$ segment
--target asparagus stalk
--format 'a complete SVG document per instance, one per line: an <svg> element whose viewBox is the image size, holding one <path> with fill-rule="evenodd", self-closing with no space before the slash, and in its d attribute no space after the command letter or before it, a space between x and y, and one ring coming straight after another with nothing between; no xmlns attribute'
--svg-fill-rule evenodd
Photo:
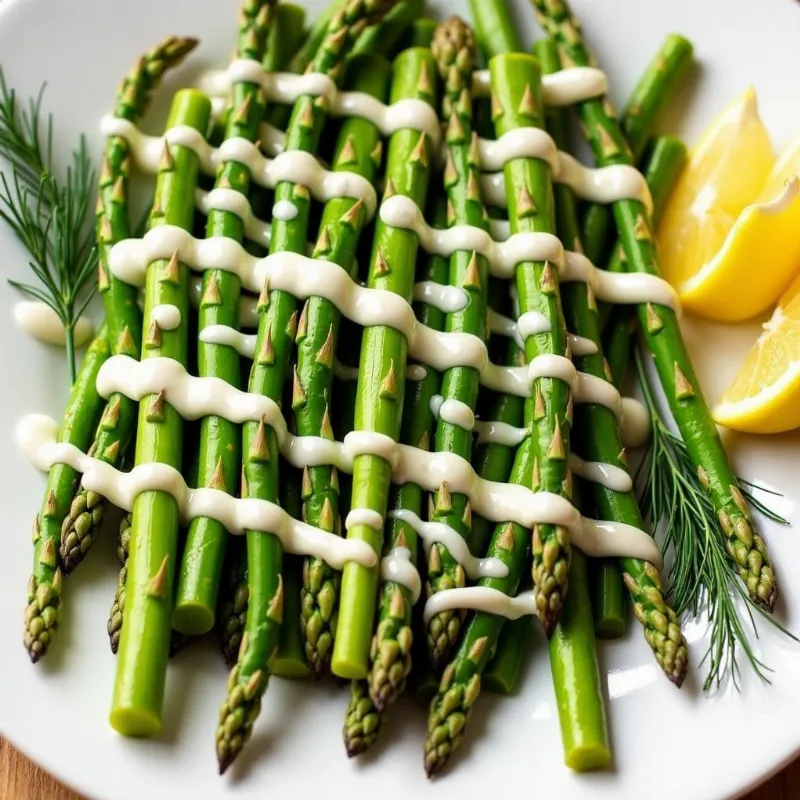
<svg viewBox="0 0 800 800"><path fill-rule="evenodd" d="M111 609L107 626L107 630L112 653L117 654L124 619L126 586L130 546L131 524L131 514L126 512L120 520L117 550L117 555L121 565L118 578L118 583ZM191 638L173 629L170 638L169 654L170 658L186 646Z"/></svg>
<svg viewBox="0 0 800 800"><path fill-rule="evenodd" d="M341 314L331 301L321 297L310 297L302 308L297 336L298 353L292 404L298 435L333 438L331 423L331 399L334 379L333 358L337 346ZM320 678L330 664L338 602L339 574L319 558L304 558L301 621L305 642L305 652L314 677ZM320 236L315 256L338 264L356 278L356 250L364 222L363 204L348 198L336 198L326 204L320 225ZM374 183L380 163L382 147L380 130L365 118L352 117L343 123L338 136L333 169L354 172ZM341 534L341 520L339 508L338 471L333 465L309 467L303 472L302 487L303 520L330 532ZM349 87L384 101L388 90L389 64L383 58L364 56L348 64L348 73L354 77Z"/></svg>
<svg viewBox="0 0 800 800"><path fill-rule="evenodd" d="M407 343L402 333L384 326L368 327L363 334L355 420L355 429L373 431L398 439L405 384ZM366 677L378 586L379 568L366 568L351 562L344 567L339 618L332 664L333 673L347 679ZM418 243L417 235L409 230L394 229L379 220L376 227L368 280L368 286L393 291L410 301ZM387 194L400 193L422 205L427 193L432 146L428 136L415 130L403 129L393 134L390 141L386 173ZM429 50L419 48L404 51L394 62L391 101L395 102L403 98L417 98L430 103L434 101L434 62ZM354 461L352 509L373 509L383 517L386 512L391 471L389 463L378 456L360 455ZM346 532L348 537L367 541L379 555L383 532L359 523Z"/></svg>
<svg viewBox="0 0 800 800"><path fill-rule="evenodd" d="M483 676L483 689L494 694L511 695L518 686L530 637L531 620L524 618L507 622L503 627L497 645L496 652L489 663ZM573 592L569 593L565 609L565 615L569 613ZM556 635L551 640L551 649L557 636L559 627Z"/></svg>
<svg viewBox="0 0 800 800"><path fill-rule="evenodd" d="M561 731L565 764L571 769L581 772L600 769L610 764L611 756L604 698L598 665L588 582L587 560L577 548L573 553L572 570L572 587L565 601L564 612L549 644L550 661Z"/></svg>
<svg viewBox="0 0 800 800"><path fill-rule="evenodd" d="M301 623L301 602L303 559L297 556L289 556L285 558L283 574L284 592L283 621L281 627L277 652L270 662L269 668L271 673L279 677L295 679L306 678L311 675L304 648L305 643ZM281 505L294 519L302 516L301 475L299 471L283 463L281 479Z"/></svg>
<svg viewBox="0 0 800 800"><path fill-rule="evenodd" d="M412 24L423 12L425 0L399 0L380 22L367 28L357 42L353 50L353 56L364 54L379 54L386 58L392 57L397 46L401 41L405 33Z"/></svg>
<svg viewBox="0 0 800 800"><path fill-rule="evenodd" d="M99 180L99 194L96 225L99 248L98 288L103 298L112 352L138 358L142 329L142 319L137 300L137 289L119 280L108 270L108 254L115 243L130 236L127 190L130 173L129 145L122 137L112 136L108 138ZM59 555L63 571L68 575L76 568L91 547L101 527L106 501L103 497L80 486L66 484L57 500L60 512L51 520L61 522ZM148 106L152 93L167 70L181 63L197 44L195 39L173 36L163 40L142 56L123 81L117 96L115 115L133 122L140 118ZM119 394L114 394L109 399L90 448L93 456L118 467L132 443L136 423L137 403Z"/></svg>
<svg viewBox="0 0 800 800"><path fill-rule="evenodd" d="M635 162L639 161L652 134L659 114L676 90L693 59L693 46L688 40L678 35L669 34L636 85L626 105L620 120L622 131L629 144ZM583 219L582 232L586 256L596 264L606 263L609 254L610 238L614 232L613 211L606 205L590 204Z"/></svg>
<svg viewBox="0 0 800 800"><path fill-rule="evenodd" d="M266 70L271 71L282 70L296 54L304 37L304 26L306 11L304 7L291 3L281 2L275 4L271 12L272 20L267 33L266 45L262 62Z"/></svg>
<svg viewBox="0 0 800 800"><path fill-rule="evenodd" d="M676 315L669 308L644 303L637 310L645 342L654 359L662 387L702 485L706 487L726 542L726 546L753 601L766 611L772 612L777 596L777 583L764 541L755 529L747 503L741 492L709 410L682 336ZM614 213L624 248L627 272L658 274L657 254L647 209L638 200L622 200L614 204ZM615 116L601 99L582 102L578 108L595 157L601 166L618 163L631 164L632 158ZM558 44L562 62L587 65L590 58L572 14L563 0L535 0L535 5L547 30Z"/></svg>
<svg viewBox="0 0 800 800"><path fill-rule="evenodd" d="M532 384L534 403L525 419L532 434L534 465L532 487L534 491L549 491L569 498L570 482L568 464L571 412L571 387L560 379L538 378ZM514 129L525 126L543 126L539 61L532 56L514 54L496 56L490 63L494 109L493 116L498 137ZM521 312L538 311L550 321L550 332L527 337L524 351L529 362L543 354L568 355L568 345L559 291L558 273L554 266L546 262L522 262L516 269L516 283ZM504 166L511 232L554 232L555 228L550 170L546 162L538 159L515 159ZM567 589L571 547L566 529L551 525L538 525L533 531L533 575L536 604L546 635L551 635L559 616Z"/></svg>
<svg viewBox="0 0 800 800"><path fill-rule="evenodd" d="M186 634L201 635L213 627L220 580L228 534L222 522L208 517L192 519L179 572L172 626ZM202 418L199 447L198 486L214 488L232 494L237 492L241 467L240 426L223 417L213 415ZM209 269L204 272L198 318L199 331L211 325L224 325L238 328L241 281L236 273L221 269ZM239 81L232 88L225 137L256 141L265 105L263 93L258 85ZM244 0L235 57L256 60L263 58L275 0ZM200 377L217 378L238 387L240 380L240 361L238 353L230 346L204 342L201 337L198 343L198 364ZM206 237L226 237L241 243L244 237L244 221L232 211L212 210L207 217ZM218 171L214 187L232 189L246 196L250 191L251 175L247 165L227 160Z"/></svg>
<svg viewBox="0 0 800 800"><path fill-rule="evenodd" d="M127 736L151 736L160 730L171 622L173 580L175 571L179 522L177 502L171 493L156 490L140 494L134 500L126 597L126 623L122 629L110 722L115 730ZM154 320L143 337L142 358L165 357L186 364L188 344L187 331L189 311L189 269L176 256L154 261L147 268L144 318L149 320L153 308L160 304L173 304L180 310L181 322L175 330L162 330ZM151 215L151 226L169 224L191 229L194 213L194 195L199 167L198 157L191 149L177 145L165 148L158 175L155 207L162 213ZM136 465L158 461L180 469L184 420L161 394L149 396L140 404L136 450ZM198 92L187 90L175 94L168 122L169 126L188 125L202 133L207 130L210 114L210 100Z"/></svg>
<svg viewBox="0 0 800 800"><path fill-rule="evenodd" d="M589 592L587 562L583 554L576 550L573 554L572 586L565 603L564 613L549 644L551 669L559 714L565 762L567 766L578 771L594 770L607 766L611 759L604 698L601 686ZM560 184L554 187L558 236L564 241L577 241L578 229L573 195L568 185ZM589 309L596 307L588 300L589 287L577 282L563 285L560 290L569 329L583 336L583 329L572 328L571 312L582 303ZM546 127L560 149L567 147L568 118L564 110L550 110L546 115ZM558 54L552 42L546 39L537 43L536 51L546 74L557 72L559 68ZM573 502L580 508L583 483L575 488ZM581 431L589 437L595 432Z"/></svg>
<svg viewBox="0 0 800 800"><path fill-rule="evenodd" d="M412 665L413 624L413 597L407 587L394 581L381 581L379 599L378 622L370 647L369 694L378 711L385 712L404 690ZM404 404L400 440L412 446L429 449L435 422L430 402L440 386L440 374L435 370L426 366L424 378L410 385L411 394ZM415 530L402 519L392 516L387 522L388 534L384 548L384 556L401 547L408 549L410 562L417 567L419 562L419 542ZM419 485L410 482L392 487L389 504L393 511L406 510L422 516L424 512L424 493ZM447 259L432 254L426 258L417 278L445 284L448 271ZM414 303L415 312L419 322L436 330L443 330L445 315L441 310L428 304ZM447 215L445 197L435 199L433 215L435 224L445 226Z"/></svg>
<svg viewBox="0 0 800 800"><path fill-rule="evenodd" d="M348 756L352 757L366 752L376 741L385 723L385 716L377 710L369 694L367 681L354 679L351 683L351 691L343 729L343 736Z"/></svg>
<svg viewBox="0 0 800 800"><path fill-rule="evenodd" d="M417 17L405 32L398 44L399 51L414 47L429 47L433 38L433 34L437 25L437 21L429 17Z"/></svg>
<svg viewBox="0 0 800 800"><path fill-rule="evenodd" d="M283 612L282 551L280 540L273 534L247 530L248 603L247 620L237 662L229 676L227 697L222 706L216 736L216 747L220 773L224 772L236 757L249 737L267 684L269 661L278 645ZM298 328L296 299L289 293L277 290L268 293L268 304L262 303L256 345L256 356L250 376L249 390L280 402L293 341ZM340 78L345 57L366 25L378 18L387 5L379 0L349 0L332 18L325 38L312 64L311 70L328 74L335 79ZM263 422L245 424L242 449L244 463L242 492L248 496L277 503L279 492L279 459L275 432ZM274 199L293 203L298 212L292 220L273 219L270 252L305 252L311 199L307 187L284 181L277 186ZM314 153L318 147L326 117L326 105L309 96L301 96L295 103L286 138L286 148ZM323 252L324 236L315 249Z"/></svg>
<svg viewBox="0 0 800 800"><path fill-rule="evenodd" d="M633 601L635 614L643 626L645 638L653 651L657 661L671 681L680 686L685 678L688 656L687 645L682 635L678 618L665 600L658 568L651 563L632 558L620 558L624 581ZM592 403L576 406L576 438L587 460L607 463L627 472L627 462L614 412L605 406ZM575 367L581 372L603 379L606 365L601 345L596 306L590 287L580 282L569 282L561 288L566 319L570 330L594 343L597 349L594 353L574 356ZM603 518L646 529L633 488L626 492L615 491L593 481L591 487L594 504ZM579 231L574 197L571 189L564 183L554 187L559 238L568 242L579 240ZM564 148L568 138L568 122L565 111L548 114L548 126L557 146ZM539 50L554 70L558 68L557 55L546 42Z"/></svg>
<svg viewBox="0 0 800 800"><path fill-rule="evenodd" d="M422 12L425 0L398 0L380 20L366 28L355 43L350 54L352 58L359 55L380 55L386 58L391 57L409 26ZM300 74L306 71L313 60L323 40L328 23L336 10L343 6L344 0L336 0L319 16L311 28L303 45L288 64L288 71ZM282 129L287 125L291 107L284 105L277 105L269 110L267 118L270 123Z"/></svg>
<svg viewBox="0 0 800 800"><path fill-rule="evenodd" d="M107 630L112 653L117 654L122 627L125 605L125 598L128 568L128 560L130 549L131 523L131 513L125 513L120 520L117 542L117 555L120 565L117 587L109 615Z"/></svg>
<svg viewBox="0 0 800 800"><path fill-rule="evenodd" d="M470 7L479 46L482 53L487 60L499 54L523 51L518 30L511 18L509 3L504 0L470 0Z"/></svg>
<svg viewBox="0 0 800 800"><path fill-rule="evenodd" d="M217 618L219 626L220 648L226 665L231 666L235 664L246 622L248 591L246 557L244 543L232 542L228 548L226 569L223 577Z"/></svg>
<svg viewBox="0 0 800 800"><path fill-rule="evenodd" d="M627 627L626 605L621 573L616 561L608 558L592 562L590 571L593 585L593 605L597 635L601 638L616 638L623 635ZM658 216L686 160L687 153L685 145L677 139L665 136L656 140L648 157L645 175L653 197L655 221ZM621 387L628 369L636 323L634 311L626 306L619 306L611 310L610 321L604 343L604 347L612 381L617 388ZM607 269L614 272L624 272L621 248L617 247ZM608 306L600 306L599 324L602 328L604 311Z"/></svg>
<svg viewBox="0 0 800 800"><path fill-rule="evenodd" d="M23 617L24 625L23 642L33 664L45 655L55 635L62 612L62 570L56 560L56 548L63 511L77 479L77 472L67 465L57 464L50 469L41 510L33 524L34 565L27 589L27 603ZM103 404L97 392L95 383L100 368L110 355L108 328L105 323L89 347L71 390L58 435L58 442L73 444L83 450L88 447Z"/></svg>
<svg viewBox="0 0 800 800"><path fill-rule="evenodd" d="M445 667L435 695L430 704L427 727L428 732L424 747L424 764L428 776L432 777L441 771L461 742L471 709L480 693L482 675L494 653L506 619L486 612L476 612L469 617L460 644L452 661ZM504 578L480 578L478 585L493 588L511 596L517 591L530 554L530 534L520 525L509 521L495 526L487 556L497 558L507 566L508 572ZM529 487L534 466L533 437L528 436L517 450L509 482ZM525 401L526 412L532 412L533 403L530 399Z"/></svg>
<svg viewBox="0 0 800 800"><path fill-rule="evenodd" d="M444 183L449 206L448 225L466 224L488 231L488 219L481 197L479 181L480 162L477 152L477 134L473 130L471 84L476 55L473 31L459 17L451 17L436 28L432 49L444 87L442 116L446 121L446 161ZM463 310L447 314L446 329L486 339L486 298L488 287L488 263L485 257L469 251L457 251L450 259L449 284L465 291L469 303ZM433 669L438 673L444 665L458 640L465 611L445 611L431 618L427 630L428 651ZM462 494L451 494L445 481L432 496L434 519L451 527L465 539L469 533L472 521L472 511L468 497ZM428 562L428 594L466 585L465 571L443 543L435 543L430 550ZM480 372L472 367L454 367L445 371L442 377L441 394L445 401L455 400L475 409L480 387ZM439 418L436 428L435 451L455 452L469 461L471 455L473 435L471 430Z"/></svg>

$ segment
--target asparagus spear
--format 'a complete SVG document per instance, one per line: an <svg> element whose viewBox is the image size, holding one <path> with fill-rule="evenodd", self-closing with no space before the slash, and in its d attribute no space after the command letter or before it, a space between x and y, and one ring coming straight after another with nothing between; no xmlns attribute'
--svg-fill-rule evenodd
<svg viewBox="0 0 800 800"><path fill-rule="evenodd" d="M424 764L428 776L432 777L442 770L452 754L461 742L470 711L480 693L481 675L491 660L506 618L484 612L476 612L469 617L460 644L452 661L445 667L435 695L430 705L427 727L428 734L424 746ZM478 585L493 588L511 596L517 590L530 553L530 535L522 526L512 522L505 522L495 526L487 556L499 559L509 570L504 578L480 578ZM530 487L535 458L532 443L534 438L529 435L518 448L509 482ZM533 402L529 399L525 401L527 419L533 408Z"/></svg>
<svg viewBox="0 0 800 800"><path fill-rule="evenodd" d="M228 533L221 521L199 516L191 522L178 576L173 625L178 630L191 635L202 635L213 627L218 592ZM241 469L240 426L221 416L205 416L201 421L198 484L235 494ZM238 327L241 283L237 273L221 269L209 269L204 272L198 318L199 331L211 325ZM225 138L239 138L255 142L266 103L258 85L242 81L232 86ZM275 0L244 0L235 57L258 60L263 58ZM230 346L204 342L201 337L198 344L199 376L221 379L234 386L240 384L240 361L238 353ZM240 243L244 237L244 221L232 211L211 210L208 216L206 237L224 236ZM232 189L247 196L251 184L250 170L246 165L227 160L218 171L214 187Z"/></svg>
<svg viewBox="0 0 800 800"><path fill-rule="evenodd" d="M121 518L118 531L117 548L117 555L120 565L117 587L109 615L107 629L112 653L117 654L122 627L125 605L125 597L128 568L128 560L130 549L131 523L131 513L126 513Z"/></svg>
<svg viewBox="0 0 800 800"><path fill-rule="evenodd" d="M404 585L391 580L381 581L377 626L371 643L368 682L370 698L379 712L384 713L404 690L412 666L413 622L413 598L410 590ZM400 440L412 446L429 449L435 421L430 402L440 386L440 373L426 366L424 377L409 386L411 394L404 404ZM384 548L385 557L400 547L409 550L409 560L416 567L419 561L418 550L419 544L416 532L406 521L394 515L387 521L388 534ZM423 514L424 493L419 485L410 482L392 487L389 504L393 511L410 511L419 516ZM424 261L416 278L441 284L446 282L448 263L442 256L430 255ZM426 303L414 303L414 310L419 322L436 330L443 330L445 314L439 309ZM445 197L437 197L434 203L433 217L436 224L444 227L447 217Z"/></svg>
<svg viewBox="0 0 800 800"><path fill-rule="evenodd" d="M488 231L488 218L482 201L479 182L480 165L477 150L477 134L473 130L471 84L476 57L473 31L459 17L451 17L437 27L431 48L444 86L442 116L447 125L444 183L449 206L448 225L466 224ZM449 267L449 284L465 291L469 302L463 310L447 314L447 331L471 334L486 339L488 263L485 257L473 252L461 250L452 255ZM445 611L430 619L427 630L428 651L433 669L438 673L447 661L458 638L466 611ZM433 517L466 538L471 528L472 512L468 497L462 494L451 494L445 481L433 495ZM434 543L428 561L428 593L465 586L465 571L443 543ZM446 370L442 377L441 394L445 401L453 400L475 409L480 387L480 372L474 368L458 366ZM472 449L473 431L440 418L436 426L435 451L455 452L469 461Z"/></svg>
<svg viewBox="0 0 800 800"><path fill-rule="evenodd" d="M111 609L107 626L107 630L112 653L117 654L124 619L126 586L130 546L131 524L131 513L125 513L120 521L118 537L117 555L121 565L118 578L118 583ZM170 638L169 656L171 657L184 648L191 638L173 629Z"/></svg>
<svg viewBox="0 0 800 800"><path fill-rule="evenodd" d="M615 638L624 634L627 627L626 605L621 572L616 561L607 558L592 562L593 602L597 634L602 638ZM686 160L686 146L678 140L667 136L656 139L648 157L645 175L653 197L655 218L656 220ZM636 322L633 310L627 306L619 306L613 309L601 304L598 323L602 329L604 310L610 310L610 320L604 343L604 348L613 384L620 389L630 363L631 349ZM621 249L617 247L607 269L614 272L624 272Z"/></svg>
<svg viewBox="0 0 800 800"><path fill-rule="evenodd" d="M483 687L486 691L497 694L512 695L518 685L530 639L531 620L523 618L505 623L499 637L496 650L483 675ZM573 591L567 595L565 615L569 614L570 605L573 600ZM552 648L556 636L550 640Z"/></svg>
<svg viewBox="0 0 800 800"><path fill-rule="evenodd" d="M284 593L283 621L281 627L277 652L270 662L269 668L271 673L281 677L295 679L310 677L311 673L306 657L304 647L305 643L301 623L301 599L303 559L294 555L285 557L283 573ZM294 518L302 517L301 473L287 464L283 464L281 479L281 506Z"/></svg>
<svg viewBox="0 0 800 800"><path fill-rule="evenodd" d="M302 307L297 337L298 350L294 394L292 402L298 435L333 438L331 423L331 401L334 375L333 358L337 346L341 315L334 303L322 297L310 297ZM321 677L329 665L333 645L339 586L339 573L328 566L322 559L306 557L303 564L302 615L306 657L316 678ZM339 264L356 279L356 250L365 219L363 204L348 198L336 198L326 204L321 221L317 257ZM380 130L367 119L353 117L343 122L338 136L333 169L354 172L374 183L381 158L382 145ZM302 486L303 520L330 532L341 533L337 468L327 465L307 468L303 473ZM389 65L383 58L364 56L348 64L348 74L354 77L349 87L384 100L388 91Z"/></svg>
<svg viewBox="0 0 800 800"><path fill-rule="evenodd" d="M754 528L749 508L741 492L709 410L682 336L677 318L672 310L652 304L642 304L637 310L645 342L654 359L667 400L702 484L706 487L726 541L727 548L752 599L766 611L772 611L777 597L777 583L764 541ZM639 200L622 200L614 203L614 214L624 247L627 272L658 274L657 253L647 210ZM633 159L615 116L601 98L580 103L579 111L597 162L602 166L613 164L631 164ZM564 0L533 0L542 24L558 44L562 63L589 64L590 57L574 18Z"/></svg>
<svg viewBox="0 0 800 800"><path fill-rule="evenodd" d="M246 622L248 593L246 559L243 543L232 543L228 546L227 562L219 598L220 602L217 614L220 638L220 646L224 661L229 666L233 666L236 660Z"/></svg>
<svg viewBox="0 0 800 800"><path fill-rule="evenodd" d="M227 697L222 706L216 736L217 757L221 774L232 763L249 737L267 684L269 661L278 644L283 609L282 560L283 554L280 540L274 535L257 531L246 531L249 598L246 627L237 662L229 676ZM284 291L268 292L268 304L262 303L255 351L257 356L250 374L249 390L280 402L288 360L298 325L295 297ZM313 71L326 73L335 79L340 78L345 57L366 24L379 18L387 6L385 0L349 0L332 18L325 38L312 64ZM264 421L245 424L242 449L244 462L243 494L274 502L278 500L279 460L275 433ZM308 187L284 181L276 187L275 200L293 203L298 212L294 219L273 219L270 251L305 252L310 206ZM295 103L286 138L286 149L313 152L318 148L326 116L326 104L310 96L301 96ZM319 238L315 251L324 252L324 237Z"/></svg>
<svg viewBox="0 0 800 800"><path fill-rule="evenodd" d="M537 378L532 385L534 404L525 419L532 434L534 463L532 487L534 491L547 491L569 497L569 476L568 461L571 420L571 387L561 379ZM498 137L516 128L543 125L539 62L531 56L514 54L496 56L490 63L494 109L493 116ZM526 337L525 352L529 362L543 354L568 356L568 346L560 296L557 270L547 261L520 263L516 269L516 283L521 313L536 311L543 314L551 324L549 332ZM511 232L554 232L553 199L549 166L540 159L515 159L504 166ZM566 529L551 525L538 525L533 531L533 575L536 604L546 635L550 636L558 619L566 592L571 550Z"/></svg>
<svg viewBox="0 0 800 800"><path fill-rule="evenodd" d="M67 465L57 464L50 469L40 513L36 517L33 527L34 565L27 589L27 603L23 617L24 623L23 642L33 663L45 655L55 635L62 612L62 571L56 561L56 546L63 509L77 479L77 472ZM89 347L73 384L58 435L58 441L72 444L84 450L88 446L103 405L96 389L96 378L102 364L109 356L108 327L104 324Z"/></svg>
<svg viewBox="0 0 800 800"><path fill-rule="evenodd" d="M130 171L129 145L122 137L112 136L108 138L99 180L99 195L96 224L99 247L98 289L102 294L112 352L139 358L142 323L136 288L119 280L108 270L108 255L113 244L131 235L128 215L127 188ZM197 44L195 39L170 36L142 56L123 81L117 96L115 111L116 116L135 122L147 108L153 91L167 70L181 63ZM57 498L59 508L68 508L65 517L63 509L57 518L61 525L59 554L64 573L71 574L91 547L101 526L106 500L97 493L70 485L62 490L71 493ZM92 455L117 467L131 445L136 423L137 403L122 395L115 394L110 397L91 446Z"/></svg>
<svg viewBox="0 0 800 800"><path fill-rule="evenodd" d="M430 46L437 23L435 19L428 17L418 17L405 32L398 44L399 51L414 47L430 47Z"/></svg>
<svg viewBox="0 0 800 800"><path fill-rule="evenodd" d="M377 710L369 695L367 682L363 680L352 680L351 685L351 691L343 729L343 736L348 756L352 757L363 753L375 743L385 723L384 715Z"/></svg>
<svg viewBox="0 0 800 800"><path fill-rule="evenodd" d="M576 549L573 553L572 572L572 587L566 599L562 617L549 643L550 660L560 724L565 763L569 768L581 772L600 769L607 766L612 759L607 726L605 703L598 665L588 584L587 562L583 553Z"/></svg>
<svg viewBox="0 0 800 800"><path fill-rule="evenodd" d="M136 496L133 506L131 540L126 589L126 623L122 629L110 722L116 731L128 736L151 736L160 730L164 688L171 626L171 602L177 552L178 504L172 494L164 491L149 491ZM189 269L175 255L171 258L152 261L147 270L144 318L149 320L153 308L160 304L173 304L180 310L180 324L174 330L162 330L154 320L143 338L142 358L165 357L186 363L188 345L187 332L189 309ZM200 161L193 150L179 145L167 146L159 167L155 207L162 213L151 215L151 227L169 224L191 229L194 213L194 195ZM140 404L136 448L136 465L157 461L181 468L183 419L160 393L143 400ZM168 122L169 126L188 125L202 133L207 130L211 110L208 98L196 91L186 90L175 94Z"/></svg>
<svg viewBox="0 0 800 800"><path fill-rule="evenodd" d="M504 0L470 0L470 7L480 49L487 59L502 53L518 52L523 50L518 31L511 18L509 4Z"/></svg>
<svg viewBox="0 0 800 800"><path fill-rule="evenodd" d="M653 651L657 661L671 681L680 687L686 674L688 651L677 616L665 600L658 568L651 563L631 558L620 558L624 581L633 601L635 614L643 626L645 638ZM620 438L617 420L612 409L596 404L581 404L576 407L575 436L586 459L610 464L627 472L627 461ZM569 328L573 333L594 343L597 352L573 357L577 370L603 380L606 373L606 364L602 349L595 300L588 285L578 282L570 282L561 287L565 315ZM633 487L626 492L612 490L599 483L591 482L591 491L595 505L603 518L645 529ZM580 241L575 201L572 191L565 183L554 187L559 238L565 242ZM568 121L564 110L548 114L548 126L557 146L564 148L568 140ZM540 49L543 62L547 61L553 71L558 69L557 56L546 41Z"/></svg>
<svg viewBox="0 0 800 800"><path fill-rule="evenodd" d="M402 333L384 326L368 327L363 334L355 420L356 430L375 431L398 439L404 390L407 343ZM332 663L333 673L347 679L366 677L378 586L379 567L369 569L351 562L343 570L339 619ZM418 245L417 235L411 231L393 228L378 220L376 227L368 280L368 286L392 291L410 300ZM386 171L387 194L396 193L408 196L418 204L423 204L427 192L432 145L427 134L403 128L391 136ZM415 97L430 103L434 101L434 63L430 51L419 48L404 51L394 62L391 101ZM380 457L364 454L354 458L352 509L372 509L383 517L386 511L391 471L389 463ZM348 537L367 541L379 555L383 532L359 523L346 532Z"/></svg>
<svg viewBox="0 0 800 800"><path fill-rule="evenodd" d="M672 34L667 36L637 84L628 100L620 120L622 131L629 144L635 163L641 159L660 112L677 88L693 59L693 46L688 40L678 35ZM605 205L590 204L583 217L582 234L586 256L596 264L605 264L608 257L609 238L614 232L613 210Z"/></svg>
<svg viewBox="0 0 800 800"><path fill-rule="evenodd" d="M386 58L390 58L410 24L421 14L424 4L424 0L397 0L382 18L366 28L355 43L350 54L352 58L359 55L380 55ZM304 44L289 63L288 70L297 74L305 72L320 47L328 23L336 10L342 7L344 0L335 0L332 4L320 15L310 29ZM290 109L287 105L277 105L269 110L267 118L270 123L282 129L288 124Z"/></svg>

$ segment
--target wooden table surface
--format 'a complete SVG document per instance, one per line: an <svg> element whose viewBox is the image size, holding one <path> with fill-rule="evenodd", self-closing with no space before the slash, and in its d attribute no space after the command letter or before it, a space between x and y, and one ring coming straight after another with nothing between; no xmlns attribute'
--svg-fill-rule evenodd
<svg viewBox="0 0 800 800"><path fill-rule="evenodd" d="M64 787L22 755L0 737L0 800L82 800L81 796ZM744 800L797 800L800 796L800 759L799 759L768 782L751 793Z"/></svg>

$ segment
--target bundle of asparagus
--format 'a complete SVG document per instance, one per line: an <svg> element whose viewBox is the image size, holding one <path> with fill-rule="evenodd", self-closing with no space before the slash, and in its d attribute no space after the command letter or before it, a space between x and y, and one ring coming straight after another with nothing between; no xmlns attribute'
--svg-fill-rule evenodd
<svg viewBox="0 0 800 800"><path fill-rule="evenodd" d="M663 203L686 154L677 139L651 139L657 113L692 55L690 43L672 36L639 84L619 126L596 70L571 73L580 92L550 76L591 62L576 21L563 0L533 0L547 38L524 55L502 0L474 2L477 32L456 16L438 24L421 18L418 0L339 0L302 36L303 10L271 0L244 0L232 64L206 86L221 87L228 107L214 118L212 99L196 89L177 92L156 162L135 126L162 74L189 54L196 42L171 36L142 57L120 88L100 173L96 224L105 324L87 352L71 391L34 532L34 566L25 613L24 643L34 663L48 652L62 612L62 574L70 574L95 542L109 502L124 508L118 551L122 567L107 630L118 662L110 724L126 736L151 736L160 731L168 654L217 626L230 676L215 735L219 771L230 767L251 735L270 676L320 679L327 673L352 681L343 731L348 756L363 753L375 742L391 706L410 684L431 696L423 763L430 777L441 771L458 745L482 687L511 694L520 679L533 614L546 633L567 764L575 770L601 769L611 758L594 636L617 635L626 627L625 588L654 658L678 688L687 674L688 653L628 471L625 434L631 408L617 392L631 361L631 303L649 349L694 469L684 482L699 481L728 550L713 550L721 576L737 570L755 604L771 611L777 592L773 569L710 417L681 336L671 291L660 280L621 273L658 274L651 216ZM126 188L134 165L157 175L146 234L131 238ZM601 171L590 174L567 155L569 104L576 104ZM615 183L579 223L577 199L598 200L586 187L613 173ZM701 573L677 610L690 606L697 592L727 589ZM605 274L588 262L608 259L611 206L620 240ZM190 308L191 270L202 273L196 321ZM194 238L196 202L207 212L204 237ZM630 166L644 157L649 188ZM476 73L479 42L490 69ZM372 243L366 271L356 256Z"/></svg>

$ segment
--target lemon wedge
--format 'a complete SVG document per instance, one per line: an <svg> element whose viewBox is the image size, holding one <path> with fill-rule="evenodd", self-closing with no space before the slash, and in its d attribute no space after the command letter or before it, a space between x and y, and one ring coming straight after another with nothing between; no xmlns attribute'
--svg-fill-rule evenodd
<svg viewBox="0 0 800 800"><path fill-rule="evenodd" d="M750 433L778 433L800 428L800 276L799 274L781 298L769 321L764 324L763 331L747 356L737 375L712 412L716 422L729 428Z"/></svg>
<svg viewBox="0 0 800 800"><path fill-rule="evenodd" d="M700 316L718 321L731 322L751 318L774 304L800 267L800 170L800 141L788 149L777 165L769 136L759 116L755 91L750 87L716 119L695 149L667 205L658 232L662 273L676 288L685 307Z"/></svg>

